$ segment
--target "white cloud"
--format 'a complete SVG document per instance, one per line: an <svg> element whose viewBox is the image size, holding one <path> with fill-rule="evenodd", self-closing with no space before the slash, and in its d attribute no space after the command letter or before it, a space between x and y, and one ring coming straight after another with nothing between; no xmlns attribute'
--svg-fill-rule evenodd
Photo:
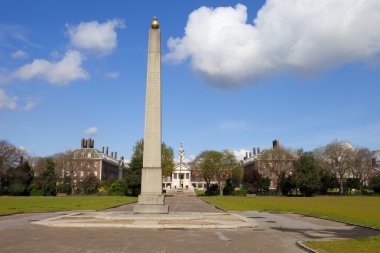
<svg viewBox="0 0 380 253"><path fill-rule="evenodd" d="M13 52L11 55L12 58L15 59L23 59L28 57L27 53L21 50L20 50Z"/></svg>
<svg viewBox="0 0 380 253"><path fill-rule="evenodd" d="M97 127L92 127L88 128L85 132L87 136L92 136L96 135L98 131Z"/></svg>
<svg viewBox="0 0 380 253"><path fill-rule="evenodd" d="M35 106L36 105L35 102L34 102L30 100L28 100L24 106L23 109L27 111L32 110Z"/></svg>
<svg viewBox="0 0 380 253"><path fill-rule="evenodd" d="M17 104L17 100L18 98L16 96L10 97L6 95L4 91L0 90L0 110L3 109L16 109Z"/></svg>
<svg viewBox="0 0 380 253"><path fill-rule="evenodd" d="M246 152L251 152L250 150L242 149L241 149L237 151L236 150L232 151L235 155L238 160L243 160L246 154Z"/></svg>
<svg viewBox="0 0 380 253"><path fill-rule="evenodd" d="M120 73L119 75L119 72L109 72L105 73L105 75L106 77L114 79L119 77Z"/></svg>
<svg viewBox="0 0 380 253"><path fill-rule="evenodd" d="M82 67L83 56L77 51L69 50L60 61L55 62L51 62L44 59L37 59L32 62L21 67L17 70L12 73L9 78L14 79L29 80L33 78L38 78L46 81L52 84L57 85L65 85L72 81L80 79L86 79L90 76Z"/></svg>
<svg viewBox="0 0 380 253"><path fill-rule="evenodd" d="M172 38L168 40L169 53L163 57L166 61L180 62L189 59L194 71L213 85L223 88L228 88L254 81L267 76L283 72L291 72L301 75L318 73L320 71L355 61L366 60L377 57L380 52L380 30L378 26L380 22L380 2L376 0L321 0L317 1L303 0L268 0L258 13L253 23L247 22L247 8L243 5L239 4L234 7L226 7L212 8L202 7L192 12L189 16L183 38Z"/></svg>
<svg viewBox="0 0 380 253"><path fill-rule="evenodd" d="M82 22L78 25L66 25L71 45L76 48L94 51L101 54L107 54L113 51L113 50L117 45L117 34L115 30L117 28L124 28L125 26L124 21L120 19L115 19L102 23L97 22L99 21Z"/></svg>

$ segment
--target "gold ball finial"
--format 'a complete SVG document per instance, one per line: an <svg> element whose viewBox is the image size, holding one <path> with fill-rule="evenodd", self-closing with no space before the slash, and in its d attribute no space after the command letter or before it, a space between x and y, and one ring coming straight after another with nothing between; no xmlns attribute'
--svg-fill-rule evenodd
<svg viewBox="0 0 380 253"><path fill-rule="evenodd" d="M157 17L154 17L152 22L151 25L152 29L158 29L159 27L159 23L157 19Z"/></svg>

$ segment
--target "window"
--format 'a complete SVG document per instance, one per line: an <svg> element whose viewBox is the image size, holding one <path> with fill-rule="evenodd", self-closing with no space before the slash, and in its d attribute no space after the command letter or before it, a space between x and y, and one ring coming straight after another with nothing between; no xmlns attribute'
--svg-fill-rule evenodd
<svg viewBox="0 0 380 253"><path fill-rule="evenodd" d="M98 176L98 171L94 171L94 175L97 176Z"/></svg>
<svg viewBox="0 0 380 253"><path fill-rule="evenodd" d="M91 153L88 153L87 157L88 155L88 158L91 158Z"/></svg>
<svg viewBox="0 0 380 253"><path fill-rule="evenodd" d="M174 179L177 179L177 173L174 173Z"/></svg>
<svg viewBox="0 0 380 253"><path fill-rule="evenodd" d="M180 179L184 179L184 174L182 172L180 175Z"/></svg>
<svg viewBox="0 0 380 253"><path fill-rule="evenodd" d="M186 173L186 179L189 179L189 173Z"/></svg>

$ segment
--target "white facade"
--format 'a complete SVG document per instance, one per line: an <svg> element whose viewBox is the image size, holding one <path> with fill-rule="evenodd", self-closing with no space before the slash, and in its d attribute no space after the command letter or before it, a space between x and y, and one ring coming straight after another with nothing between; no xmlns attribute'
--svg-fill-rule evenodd
<svg viewBox="0 0 380 253"><path fill-rule="evenodd" d="M179 162L175 164L174 170L173 171L171 177L163 177L163 189L185 189L192 190L196 189L205 190L206 188L206 182L200 176L196 176L196 174L192 176L192 171L189 165L184 162L185 152L181 143L181 147L179 151ZM212 184L217 182L212 181Z"/></svg>

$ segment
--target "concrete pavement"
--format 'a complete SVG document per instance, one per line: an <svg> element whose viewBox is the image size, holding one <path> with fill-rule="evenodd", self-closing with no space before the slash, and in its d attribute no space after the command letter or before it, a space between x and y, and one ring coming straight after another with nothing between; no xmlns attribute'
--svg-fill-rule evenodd
<svg viewBox="0 0 380 253"><path fill-rule="evenodd" d="M67 214L72 212L59 212L55 213L27 213L0 217L0 252L53 252L57 253L66 252L164 252L237 252L241 253L250 252L295 252L306 252L295 244L298 240L318 240L344 238L357 238L378 235L379 231L299 215L293 214L283 214L263 212L239 212L238 214L257 224L257 227L249 229L234 229L220 230L216 229L200 230L167 229L163 230L150 229L84 228L54 228L42 226L31 225L31 221ZM213 213L215 208L198 199L184 199L180 200L173 198L174 206L180 210L186 205L194 206L198 203L205 208L210 208ZM118 210L131 207L123 206ZM183 205L177 203L184 201Z"/></svg>

